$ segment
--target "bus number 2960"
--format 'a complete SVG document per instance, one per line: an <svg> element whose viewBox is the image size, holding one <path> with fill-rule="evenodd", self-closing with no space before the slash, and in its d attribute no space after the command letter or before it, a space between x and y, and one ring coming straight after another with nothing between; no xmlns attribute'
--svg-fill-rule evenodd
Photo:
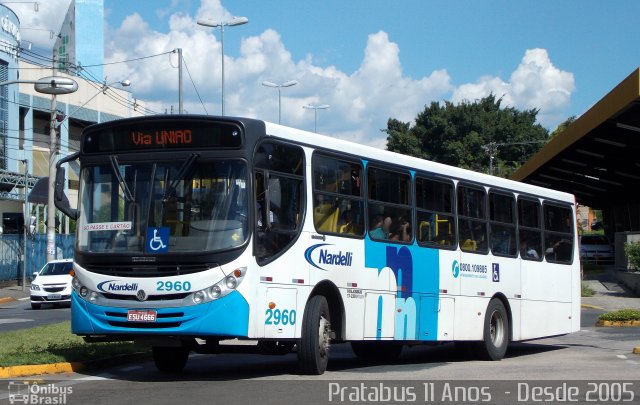
<svg viewBox="0 0 640 405"><path fill-rule="evenodd" d="M294 325L296 321L296 310L284 310L280 311L279 309L267 309L265 314L266 316L265 325Z"/></svg>

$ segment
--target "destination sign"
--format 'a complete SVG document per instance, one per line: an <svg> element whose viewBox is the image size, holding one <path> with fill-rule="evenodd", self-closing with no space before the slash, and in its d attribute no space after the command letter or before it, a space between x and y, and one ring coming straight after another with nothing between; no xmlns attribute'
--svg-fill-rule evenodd
<svg viewBox="0 0 640 405"><path fill-rule="evenodd" d="M111 123L90 128L82 135L82 152L87 153L103 153L148 150L180 149L219 148L239 148L242 144L242 132L240 126L230 122L207 122L182 120L178 121L168 120L146 120L137 122L126 120L121 123Z"/></svg>

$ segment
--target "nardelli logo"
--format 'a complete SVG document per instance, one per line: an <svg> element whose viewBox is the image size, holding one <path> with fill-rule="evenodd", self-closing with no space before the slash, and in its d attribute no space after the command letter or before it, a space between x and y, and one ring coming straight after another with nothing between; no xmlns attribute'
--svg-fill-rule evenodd
<svg viewBox="0 0 640 405"><path fill-rule="evenodd" d="M321 270L328 270L319 265L343 266L348 267L352 266L353 256L353 252L342 252L342 250L336 252L328 249L335 245L327 244L317 244L308 248L305 252L305 258L309 264ZM315 249L320 249L318 255L314 254Z"/></svg>

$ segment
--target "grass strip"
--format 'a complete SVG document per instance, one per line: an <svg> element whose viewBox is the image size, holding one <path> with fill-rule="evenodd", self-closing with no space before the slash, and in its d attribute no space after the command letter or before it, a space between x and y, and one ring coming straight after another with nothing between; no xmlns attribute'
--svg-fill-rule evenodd
<svg viewBox="0 0 640 405"><path fill-rule="evenodd" d="M70 321L63 322L3 333L0 334L0 367L4 367L20 365L33 365L63 362L82 362L110 358L114 356L144 352L150 350L145 346L137 345L131 342L95 343L85 343L82 338L71 333Z"/></svg>
<svg viewBox="0 0 640 405"><path fill-rule="evenodd" d="M591 297L595 294L595 290L594 290L587 284L583 282L582 281L581 290L581 296L584 297Z"/></svg>
<svg viewBox="0 0 640 405"><path fill-rule="evenodd" d="M604 321L615 321L619 322L634 321L640 321L640 311L635 309L622 309L619 310L603 314L599 316L599 320Z"/></svg>

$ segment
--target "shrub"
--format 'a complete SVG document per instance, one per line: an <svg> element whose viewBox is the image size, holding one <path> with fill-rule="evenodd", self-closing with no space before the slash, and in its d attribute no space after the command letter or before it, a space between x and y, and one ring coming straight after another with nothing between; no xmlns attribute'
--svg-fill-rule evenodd
<svg viewBox="0 0 640 405"><path fill-rule="evenodd" d="M624 251L628 258L628 262L633 269L636 270L640 269L640 242L629 242L624 244Z"/></svg>
<svg viewBox="0 0 640 405"><path fill-rule="evenodd" d="M599 319L605 321L618 321L622 322L631 321L635 321L640 320L640 311L633 309L622 309L620 310L603 314L599 316Z"/></svg>

